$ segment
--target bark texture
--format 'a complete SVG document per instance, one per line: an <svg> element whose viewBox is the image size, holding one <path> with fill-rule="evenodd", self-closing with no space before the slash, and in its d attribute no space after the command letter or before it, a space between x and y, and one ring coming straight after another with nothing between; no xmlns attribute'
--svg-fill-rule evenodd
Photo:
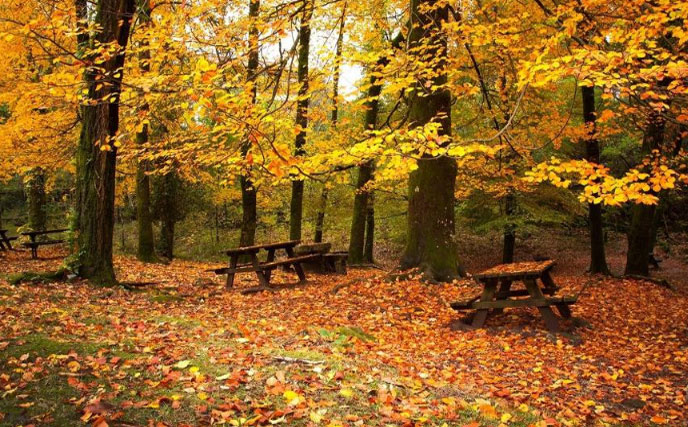
<svg viewBox="0 0 688 427"><path fill-rule="evenodd" d="M409 194L407 236L407 243L401 262L401 269L418 268L428 279L445 281L457 277L459 273L459 262L456 244L454 240L455 228L455 204L454 193L457 168L455 160L447 157L423 157L418 163L418 169L411 173L409 180ZM442 24L448 17L448 7L437 7L432 0L410 0L411 18L411 30L409 34L409 47L418 51L417 55L427 58L433 58L433 72L429 77L420 79L415 90L409 97L409 118L413 126L422 126L434 120L440 124L439 135L451 136L451 97L449 91L442 86L447 82L446 67L447 44L440 31ZM438 88L428 92L427 87Z"/></svg>
<svg viewBox="0 0 688 427"><path fill-rule="evenodd" d="M628 244L627 257L625 271L625 275L634 275L649 276L649 257L652 250L654 238L652 234L655 229L653 226L656 208L656 205L649 205L637 204L632 207L632 215L630 228L628 238ZM642 148L642 154L648 154L660 147L663 141L665 126L665 120L659 113L652 113L645 131Z"/></svg>
<svg viewBox="0 0 688 427"><path fill-rule="evenodd" d="M119 100L125 57L123 48L127 46L135 4L134 0L99 0L96 6L96 24L100 30L95 35L95 39L102 44L111 44L115 42L122 48L119 53L103 63L100 72L90 68L85 77L90 103L82 109L82 127L77 152L77 206L76 225L78 229L78 275L97 283L110 284L116 282L112 260L114 216L115 183L117 148L112 142L119 129ZM111 84L96 86L96 73L99 73ZM104 146L109 146L108 150L100 150Z"/></svg>

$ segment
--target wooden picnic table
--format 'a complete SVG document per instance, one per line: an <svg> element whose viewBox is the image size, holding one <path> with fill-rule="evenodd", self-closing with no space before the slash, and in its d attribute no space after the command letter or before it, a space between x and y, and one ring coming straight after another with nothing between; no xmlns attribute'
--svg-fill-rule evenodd
<svg viewBox="0 0 688 427"><path fill-rule="evenodd" d="M571 318L570 305L577 301L577 296L569 296L557 297L553 296L559 289L552 278L550 271L557 262L550 260L546 261L503 264L493 267L473 276L483 285L482 294L467 301L451 303L452 308L458 310L477 309L472 322L473 327L482 327L490 311L501 312L504 308L519 307L537 307L544 320L549 332L557 332L559 328L558 318L550 307L555 306L563 318ZM520 281L524 283L526 289L514 290L510 289L514 281ZM543 284L542 288L538 284L538 280ZM511 297L529 297L517 299Z"/></svg>
<svg viewBox="0 0 688 427"><path fill-rule="evenodd" d="M12 246L11 241L17 239L17 237L8 237L7 234L8 230L4 229L0 229L0 250L13 250Z"/></svg>
<svg viewBox="0 0 688 427"><path fill-rule="evenodd" d="M65 240L61 239L56 239L40 241L37 241L37 236L52 234L57 234L69 231L70 230L66 228L62 229L43 230L37 231L30 231L19 233L22 235L29 236L31 242L26 242L21 245L31 248L32 259L36 259L38 257L37 250L39 246L57 244L64 243Z"/></svg>
<svg viewBox="0 0 688 427"><path fill-rule="evenodd" d="M306 282L307 278L300 263L315 257L311 255L299 256L294 255L294 247L300 243L297 239L291 241L277 242L230 249L223 251L229 258L229 263L228 267L211 270L217 274L227 274L226 285L230 289L233 285L235 274L243 272L255 272L258 278L261 288L269 288L272 270L280 266L293 266L299 278L300 283ZM278 260L275 259L276 251L283 250L286 254L286 258ZM257 258L260 251L267 251L266 261L262 262ZM248 258L250 262L239 265L239 260L243 257Z"/></svg>

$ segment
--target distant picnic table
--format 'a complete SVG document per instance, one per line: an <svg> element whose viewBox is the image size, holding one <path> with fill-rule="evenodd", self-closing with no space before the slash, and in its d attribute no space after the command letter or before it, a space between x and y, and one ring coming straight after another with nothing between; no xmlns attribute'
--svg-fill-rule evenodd
<svg viewBox="0 0 688 427"><path fill-rule="evenodd" d="M482 328L491 309L500 312L505 308L518 307L537 307L549 331L553 333L559 331L559 320L550 307L555 306L563 318L571 318L570 306L577 301L577 296L564 296L558 297L552 296L559 290L550 273L556 262L552 260L534 262L524 262L498 265L473 276L483 285L483 293L469 300L452 303L451 307L456 310L477 309L473 318L472 327ZM511 290L512 285L516 280L524 283L525 289ZM522 297L526 295L530 298L513 299L512 297ZM542 288L538 284L538 280L543 284Z"/></svg>
<svg viewBox="0 0 688 427"><path fill-rule="evenodd" d="M17 239L17 236L9 237L7 235L8 230L4 229L0 229L0 250L12 250L13 248L11 242L12 241Z"/></svg>
<svg viewBox="0 0 688 427"><path fill-rule="evenodd" d="M22 245L31 249L32 259L37 259L38 255L37 251L40 246L60 244L65 242L65 239L37 240L37 237L52 234L56 234L63 233L69 231L69 229L58 229L35 231L30 231L19 233L22 235L28 236L30 238L30 242L21 243Z"/></svg>
<svg viewBox="0 0 688 427"><path fill-rule="evenodd" d="M296 256L293 248L299 244L298 239L289 241L270 243L230 249L223 251L229 258L229 263L228 267L210 270L218 274L227 274L226 285L229 289L233 286L234 278L237 273L248 272L255 272L260 284L258 289L269 289L273 270L280 266L292 266L297 274L301 283L305 282L307 279L301 264L303 262L317 257L317 255L310 255ZM266 261L262 262L258 260L258 253L265 250L267 253ZM286 252L286 258L276 260L275 255L278 250ZM250 259L248 263L240 264L239 263L241 257Z"/></svg>

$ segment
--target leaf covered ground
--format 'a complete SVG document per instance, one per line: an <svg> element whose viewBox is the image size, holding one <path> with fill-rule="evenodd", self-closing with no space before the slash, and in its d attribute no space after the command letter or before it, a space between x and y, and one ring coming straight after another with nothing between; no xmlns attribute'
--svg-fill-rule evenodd
<svg viewBox="0 0 688 427"><path fill-rule="evenodd" d="M478 288L469 281L434 286L413 280L389 282L381 270L350 270L347 276L310 275L309 285L249 295L223 289L222 281L204 270L217 265L175 260L171 265L146 265L126 257L116 258L118 276L122 281L157 282L134 290L94 287L79 281L56 283L49 280L12 286L8 281L13 273L55 269L62 260L46 249L47 259L32 261L24 251L0 256L0 351L0 425L192 425L220 423L231 425L435 425L442 426L517 425L680 424L688 417L686 398L688 391L688 294L647 283L553 273L564 293L582 293L573 310L575 319L564 324L564 334L549 335L536 311L516 308L487 320L488 329L451 330L460 315L448 307L449 302L474 295ZM239 275L237 289L256 285L252 275ZM276 283L293 282L293 276L278 271Z"/></svg>

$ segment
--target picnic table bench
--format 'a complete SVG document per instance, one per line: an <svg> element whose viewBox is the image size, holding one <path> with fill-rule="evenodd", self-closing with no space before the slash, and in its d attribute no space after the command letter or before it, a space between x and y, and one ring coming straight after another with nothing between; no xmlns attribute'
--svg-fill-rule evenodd
<svg viewBox="0 0 688 427"><path fill-rule="evenodd" d="M559 322L551 307L555 306L563 318L571 318L570 306L577 301L577 296L554 296L559 289L552 278L550 271L557 262L550 260L546 261L503 264L493 267L473 276L484 286L481 294L465 301L454 302L450 306L456 310L476 309L471 326L479 328L483 326L490 311L501 312L504 308L521 307L537 307L549 331L553 333L559 331ZM525 289L510 289L514 281L520 281L524 283ZM543 284L542 288L537 284L538 279ZM525 297L529 298L514 299L511 297Z"/></svg>
<svg viewBox="0 0 688 427"><path fill-rule="evenodd" d="M15 240L17 240L17 236L8 237L7 234L8 230L4 229L0 229L0 250L13 250L11 242Z"/></svg>
<svg viewBox="0 0 688 427"><path fill-rule="evenodd" d="M233 286L234 278L237 273L248 272L255 272L258 278L261 290L270 288L271 271L281 266L287 267L292 265L299 278L300 284L307 280L303 269L301 263L315 257L317 255L310 255L296 256L294 252L294 247L300 243L296 240L264 244L230 249L223 251L229 258L229 263L228 267L209 270L219 274L227 274L226 285L229 289ZM276 260L275 255L277 250L283 250L287 254L286 258ZM260 251L267 251L266 261L262 262L257 258ZM249 258L249 263L238 264L241 257Z"/></svg>
<svg viewBox="0 0 688 427"><path fill-rule="evenodd" d="M295 252L297 256L310 255L314 255L314 258L304 261L301 266L307 271L326 274L331 273L346 274L347 261L348 257L348 252L338 251L330 252L331 247L331 243L321 243L301 244L295 247Z"/></svg>
<svg viewBox="0 0 688 427"><path fill-rule="evenodd" d="M7 236L7 234L8 230L4 229L0 229L0 250L13 250L11 242L18 239L16 236L11 237Z"/></svg>
<svg viewBox="0 0 688 427"><path fill-rule="evenodd" d="M19 234L29 236L31 242L26 242L22 243L22 245L31 249L32 259L37 259L38 256L37 251L40 246L60 244L66 241L63 239L41 240L37 240L37 237L52 234L56 234L63 233L70 230L68 229L52 229L54 230L31 231L23 232Z"/></svg>

